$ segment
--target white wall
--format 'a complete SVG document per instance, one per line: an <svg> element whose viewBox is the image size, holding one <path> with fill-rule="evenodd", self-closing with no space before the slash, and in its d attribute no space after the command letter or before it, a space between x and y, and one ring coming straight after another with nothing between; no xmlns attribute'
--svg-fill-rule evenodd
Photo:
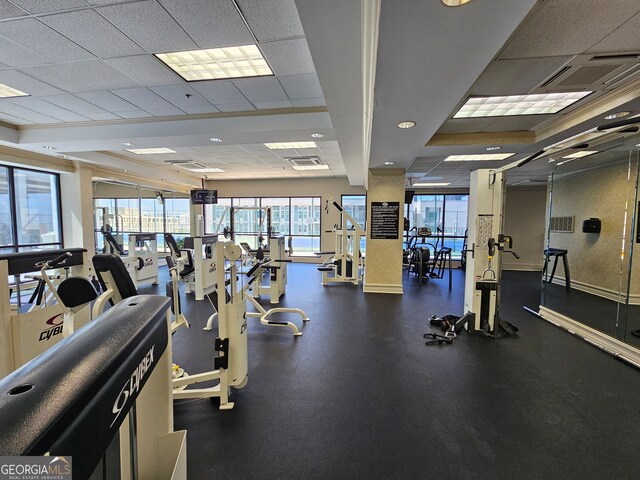
<svg viewBox="0 0 640 480"><path fill-rule="evenodd" d="M547 190L545 186L533 188L507 188L504 222L504 234L509 235L513 238L513 249L520 256L519 260L509 254L503 255L503 270L541 270L543 263L544 240L546 219L545 215Z"/></svg>

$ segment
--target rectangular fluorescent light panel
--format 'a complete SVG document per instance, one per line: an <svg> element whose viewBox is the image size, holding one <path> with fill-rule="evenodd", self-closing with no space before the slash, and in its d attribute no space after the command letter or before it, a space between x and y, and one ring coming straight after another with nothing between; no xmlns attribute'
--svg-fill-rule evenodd
<svg viewBox="0 0 640 480"><path fill-rule="evenodd" d="M562 157L562 158L571 159L575 159L580 158L591 155L599 152L596 151L592 151L584 150L583 151L579 151Z"/></svg>
<svg viewBox="0 0 640 480"><path fill-rule="evenodd" d="M163 148L153 148L131 149L124 149L127 151L136 154L140 155L149 154L157 154L176 153L176 152L168 148L161 147Z"/></svg>
<svg viewBox="0 0 640 480"><path fill-rule="evenodd" d="M328 165L307 165L303 166L297 165L292 165L292 168L299 171L304 170L328 170L330 169Z"/></svg>
<svg viewBox="0 0 640 480"><path fill-rule="evenodd" d="M198 173L224 173L225 171L219 168L189 168L190 171Z"/></svg>
<svg viewBox="0 0 640 480"><path fill-rule="evenodd" d="M481 97L470 97L460 109L452 118L466 118L483 117L506 116L552 114L556 113L592 93L591 91L582 91L578 92L570 92L503 96Z"/></svg>
<svg viewBox="0 0 640 480"><path fill-rule="evenodd" d="M442 187L450 185L450 183L433 183L421 182L417 182L419 183L414 183L413 182L412 187Z"/></svg>
<svg viewBox="0 0 640 480"><path fill-rule="evenodd" d="M272 150L279 149L293 149L314 148L318 147L314 141L304 141L302 142L282 142L268 143L264 143L265 146Z"/></svg>
<svg viewBox="0 0 640 480"><path fill-rule="evenodd" d="M0 83L0 98L16 97L23 96L28 96L30 95L21 91Z"/></svg>
<svg viewBox="0 0 640 480"><path fill-rule="evenodd" d="M156 57L187 81L192 81L274 75L256 44L240 46L156 54Z"/></svg>
<svg viewBox="0 0 640 480"><path fill-rule="evenodd" d="M514 153L503 153L497 154L474 154L452 155L446 157L444 161L483 161L500 160L504 160L516 154Z"/></svg>

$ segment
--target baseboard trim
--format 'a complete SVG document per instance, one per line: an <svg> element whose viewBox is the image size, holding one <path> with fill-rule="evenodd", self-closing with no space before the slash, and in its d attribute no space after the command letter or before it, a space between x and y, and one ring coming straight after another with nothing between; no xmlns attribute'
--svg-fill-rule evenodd
<svg viewBox="0 0 640 480"><path fill-rule="evenodd" d="M398 294L403 295L403 284L367 284L365 281L363 288L364 293L377 293Z"/></svg>
<svg viewBox="0 0 640 480"><path fill-rule="evenodd" d="M620 296L618 292L613 290L579 281L571 279L571 287L581 291L617 302L620 302ZM634 294L629 295L629 305L640 305L640 295ZM563 277L554 276L552 283L563 286L565 285L565 278Z"/></svg>
<svg viewBox="0 0 640 480"><path fill-rule="evenodd" d="M640 350L619 340L609 336L601 332L576 321L559 313L540 305L539 316L541 318L611 355L624 361L635 367L640 369Z"/></svg>

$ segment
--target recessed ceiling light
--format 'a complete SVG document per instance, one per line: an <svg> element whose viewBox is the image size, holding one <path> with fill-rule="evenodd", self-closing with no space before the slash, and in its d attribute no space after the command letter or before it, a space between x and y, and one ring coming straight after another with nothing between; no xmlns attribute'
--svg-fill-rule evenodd
<svg viewBox="0 0 640 480"><path fill-rule="evenodd" d="M176 153L175 151L168 148L163 147L161 148L153 148L131 149L126 149L126 151L136 154L140 155L149 154L159 154L172 153Z"/></svg>
<svg viewBox="0 0 640 480"><path fill-rule="evenodd" d="M56 147L45 145L46 146L42 146L42 148L50 150L55 150L56 148Z"/></svg>
<svg viewBox="0 0 640 480"><path fill-rule="evenodd" d="M212 137L211 139L210 137L210 141L216 143L220 143L224 141L220 138L216 137Z"/></svg>
<svg viewBox="0 0 640 480"><path fill-rule="evenodd" d="M297 171L306 170L328 170L330 169L328 165L321 164L319 165L291 165L294 170L299 170Z"/></svg>
<svg viewBox="0 0 640 480"><path fill-rule="evenodd" d="M254 44L238 46L157 54L155 56L187 81L263 76L274 75L263 56L259 48Z"/></svg>
<svg viewBox="0 0 640 480"><path fill-rule="evenodd" d="M483 161L500 160L504 160L516 154L514 153L503 153L499 154L476 154L454 155L447 156L444 161Z"/></svg>
<svg viewBox="0 0 640 480"><path fill-rule="evenodd" d="M562 157L563 158L575 159L580 158L591 155L599 152L595 151L592 151L584 150L583 151L579 151Z"/></svg>
<svg viewBox="0 0 640 480"><path fill-rule="evenodd" d="M487 151L494 151L499 150L503 147L499 146L491 146L486 148Z"/></svg>
<svg viewBox="0 0 640 480"><path fill-rule="evenodd" d="M61 154L59 154L58 157L61 158L66 159L70 159L71 157L67 155Z"/></svg>
<svg viewBox="0 0 640 480"><path fill-rule="evenodd" d="M442 0L442 3L447 6L454 7L463 5L469 2L471 0Z"/></svg>
<svg viewBox="0 0 640 480"><path fill-rule="evenodd" d="M385 161L384 164L387 165L395 165L396 162L392 161Z"/></svg>
<svg viewBox="0 0 640 480"><path fill-rule="evenodd" d="M322 133L312 133L310 136L313 138L323 138L325 135Z"/></svg>
<svg viewBox="0 0 640 480"><path fill-rule="evenodd" d="M128 147L134 146L133 145L133 144L129 142L124 142L120 144L123 146Z"/></svg>
<svg viewBox="0 0 640 480"><path fill-rule="evenodd" d="M398 122L397 126L402 129L408 129L414 127L416 124L416 122L412 121L403 121L399 123Z"/></svg>
<svg viewBox="0 0 640 480"><path fill-rule="evenodd" d="M281 142L263 143L266 147L273 150L276 149L294 149L313 148L317 147L316 143L312 141L305 141L303 142Z"/></svg>
<svg viewBox="0 0 640 480"><path fill-rule="evenodd" d="M129 171L126 169L122 169L122 172L126 173Z"/></svg>
<svg viewBox="0 0 640 480"><path fill-rule="evenodd" d="M423 182L419 182L417 183L413 183L412 186L415 187L441 187L450 185L450 183L433 183Z"/></svg>
<svg viewBox="0 0 640 480"><path fill-rule="evenodd" d="M452 118L467 118L547 114L554 114L592 93L591 91L582 91L580 92L572 92L537 94L483 97L469 97L465 103Z"/></svg>
<svg viewBox="0 0 640 480"><path fill-rule="evenodd" d="M29 96L30 95L26 93L16 89L0 83L0 98L5 98L25 96Z"/></svg>
<svg viewBox="0 0 640 480"><path fill-rule="evenodd" d="M190 171L198 173L224 173L224 170L223 170L219 168L189 168Z"/></svg>
<svg viewBox="0 0 640 480"><path fill-rule="evenodd" d="M604 119L609 120L620 118L627 116L632 112L626 111L622 111L620 112L619 112L611 114L605 116Z"/></svg>

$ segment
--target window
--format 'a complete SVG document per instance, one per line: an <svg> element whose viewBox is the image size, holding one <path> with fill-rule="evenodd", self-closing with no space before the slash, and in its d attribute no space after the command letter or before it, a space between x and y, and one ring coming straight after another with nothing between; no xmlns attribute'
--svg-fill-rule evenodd
<svg viewBox="0 0 640 480"><path fill-rule="evenodd" d="M342 206L346 212L347 212L357 221L364 230L366 230L366 214L367 210L366 195L342 195Z"/></svg>
<svg viewBox="0 0 640 480"><path fill-rule="evenodd" d="M411 227L427 227L431 229L433 236L437 236L439 228L444 236L444 246L452 248L452 257L460 258L464 239L467 228L468 195L415 195L413 201L407 210L407 215L410 220Z"/></svg>
<svg viewBox="0 0 640 480"><path fill-rule="evenodd" d="M230 226L230 220L223 207L253 207L257 210L240 210L235 213L235 224L236 242L247 242L251 247L256 248L259 234L266 236L267 223L265 218L261 231L260 222L264 213L256 208L271 207L271 224L277 234L292 236L294 255L298 256L313 255L313 252L320 250L320 227L321 197L246 197L244 198L218 198L218 205L205 206L205 224L207 233L216 233L219 221L224 213L225 217L220 226L220 231L226 226Z"/></svg>
<svg viewBox="0 0 640 480"><path fill-rule="evenodd" d="M61 248L63 243L60 204L59 175L50 173L11 167L0 167L0 245L4 247L1 251L8 252Z"/></svg>

